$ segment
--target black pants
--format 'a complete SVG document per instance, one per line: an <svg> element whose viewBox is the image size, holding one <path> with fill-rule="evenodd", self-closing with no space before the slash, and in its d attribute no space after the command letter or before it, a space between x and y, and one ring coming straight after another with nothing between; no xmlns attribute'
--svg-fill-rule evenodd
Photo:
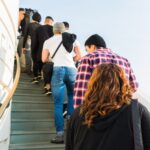
<svg viewBox="0 0 150 150"><path fill-rule="evenodd" d="M43 68L43 63L40 61L38 61L35 55L32 55L33 65L33 71L34 77L38 77L39 74L41 74L42 66Z"/></svg>
<svg viewBox="0 0 150 150"><path fill-rule="evenodd" d="M47 84L51 82L51 80L53 69L50 63L45 63L43 66L43 73L44 83Z"/></svg>

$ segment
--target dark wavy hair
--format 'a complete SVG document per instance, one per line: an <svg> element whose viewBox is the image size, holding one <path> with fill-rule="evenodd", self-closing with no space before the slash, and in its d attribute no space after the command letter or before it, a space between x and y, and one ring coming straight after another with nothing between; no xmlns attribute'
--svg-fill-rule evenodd
<svg viewBox="0 0 150 150"><path fill-rule="evenodd" d="M89 128L92 124L94 119L95 118L99 116L105 116L107 115L114 110L116 110L120 108L125 104L130 104L132 96L132 89L130 86L129 82L126 77L124 70L122 69L118 66L114 64L102 64L98 66L97 66L93 72L88 84L88 88L85 94L83 105L82 105L79 113L85 117L84 124L86 124Z"/></svg>

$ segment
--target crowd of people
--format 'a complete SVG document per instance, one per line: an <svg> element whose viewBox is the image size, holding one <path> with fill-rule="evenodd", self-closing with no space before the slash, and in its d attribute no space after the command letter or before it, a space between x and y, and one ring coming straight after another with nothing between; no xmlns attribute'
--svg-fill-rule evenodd
<svg viewBox="0 0 150 150"><path fill-rule="evenodd" d="M133 94L138 90L138 83L128 59L118 55L108 48L104 39L100 35L96 34L91 35L85 42L85 48L87 52L86 56L81 56L80 44L77 40L77 36L69 31L69 23L65 21L63 22L54 22L54 20L51 16L47 16L43 25L40 24L41 16L38 12L33 10L20 8L19 11L19 23L18 25L20 34L19 39L18 52L20 56L25 55L26 66L25 67L25 72L30 75L33 74L32 84L39 83L43 76L44 80L44 87L47 94L51 93L54 101L54 113L56 132L56 136L50 141L57 144L64 143L64 115L63 117L64 106L67 106L67 127L66 150L108 150L112 149L117 150L133 150L137 145L145 150L150 150L150 113L145 107L136 100L133 99ZM140 121L137 122L137 128L134 127L134 116L132 115L136 108L140 111L135 115ZM141 133L140 141L137 141L134 135L138 136L137 131ZM64 105L64 94L67 98L67 105Z"/></svg>

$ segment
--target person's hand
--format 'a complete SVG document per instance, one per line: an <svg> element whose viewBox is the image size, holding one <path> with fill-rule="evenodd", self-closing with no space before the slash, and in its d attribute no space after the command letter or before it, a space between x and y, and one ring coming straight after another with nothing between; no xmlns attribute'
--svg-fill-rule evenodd
<svg viewBox="0 0 150 150"><path fill-rule="evenodd" d="M28 53L27 52L26 48L22 48L23 55L24 54Z"/></svg>

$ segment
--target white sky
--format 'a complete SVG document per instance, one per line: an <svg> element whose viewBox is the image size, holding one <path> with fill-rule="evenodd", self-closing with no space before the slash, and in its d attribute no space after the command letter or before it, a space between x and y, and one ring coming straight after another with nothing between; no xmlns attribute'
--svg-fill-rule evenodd
<svg viewBox="0 0 150 150"><path fill-rule="evenodd" d="M140 85L140 90L142 90L146 95L150 96L149 88L150 82L150 69L148 69L150 65L150 17L149 19L150 13L150 0L111 0L113 1L107 0L58 0L54 1L48 0L20 0L20 7L36 9L42 14L43 20L48 15L53 17L55 21L68 21L71 27L71 31L77 34L78 39L81 45L84 50L84 41L91 35L97 33L101 35L105 40L107 44L107 47L111 48L112 50L125 57L130 61L138 81Z"/></svg>

